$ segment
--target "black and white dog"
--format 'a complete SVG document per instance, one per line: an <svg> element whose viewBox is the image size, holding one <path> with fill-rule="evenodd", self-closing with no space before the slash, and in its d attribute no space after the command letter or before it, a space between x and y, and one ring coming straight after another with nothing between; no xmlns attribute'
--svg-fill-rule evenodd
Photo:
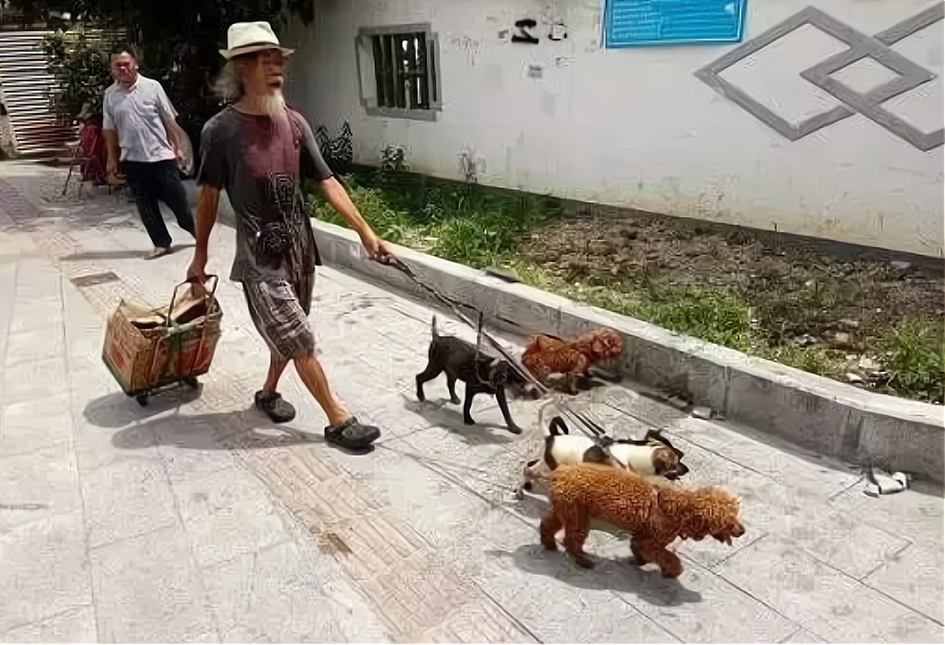
<svg viewBox="0 0 945 645"><path fill-rule="evenodd" d="M678 449L658 430L649 430L642 440L625 439L597 438L580 435L571 435L562 417L556 416L550 420L541 457L527 462L523 471L523 482L515 493L520 500L526 491L547 495L547 487L552 472L562 465L575 465L583 463L598 463L639 473L644 476L654 476L674 480L688 473L689 469L682 461L684 453Z"/></svg>

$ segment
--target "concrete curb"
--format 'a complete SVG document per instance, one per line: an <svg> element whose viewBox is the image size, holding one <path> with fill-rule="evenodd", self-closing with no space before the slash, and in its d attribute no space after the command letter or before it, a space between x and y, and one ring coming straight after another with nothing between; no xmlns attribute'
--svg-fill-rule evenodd
<svg viewBox="0 0 945 645"><path fill-rule="evenodd" d="M942 484L945 478L945 407L907 400L868 391L673 332L642 321L586 305L521 284L511 284L464 266L402 247L398 254L428 286L484 313L496 327L503 327L502 318L525 327L562 336L574 335L599 326L610 326L622 334L625 346L621 369L624 375L643 385L660 388L668 384L683 386L695 403L722 412L729 421L776 435L819 453L856 463L866 456L889 459L889 469L922 475ZM427 295L398 271L366 260L361 243L353 230L318 221L313 224L323 262L350 270L372 280L425 299ZM222 220L232 222L232 210L224 195L219 209ZM521 331L505 325L510 332Z"/></svg>
<svg viewBox="0 0 945 645"><path fill-rule="evenodd" d="M812 450L849 461L858 461L862 456L888 457L890 468L926 476L940 483L945 479L945 408L875 393L675 333L635 319L585 305L521 284L510 284L471 268L403 248L399 254L427 285L481 311L489 318L510 320L525 327L568 337L598 326L610 326L622 334L625 344L622 371L628 377L647 386L661 387L669 383L683 385L695 402L722 412L730 421L780 436ZM425 294L398 271L366 261L359 239L351 230L317 221L314 229L324 263L351 270L375 281L424 298Z"/></svg>

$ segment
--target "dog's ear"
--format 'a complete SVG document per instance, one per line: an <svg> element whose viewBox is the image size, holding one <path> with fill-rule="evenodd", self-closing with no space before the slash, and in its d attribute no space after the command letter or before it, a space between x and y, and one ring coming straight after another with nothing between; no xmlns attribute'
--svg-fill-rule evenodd
<svg viewBox="0 0 945 645"><path fill-rule="evenodd" d="M664 436L661 429L649 429L646 435L646 439L658 442L664 445L673 451L676 455L678 459L682 459L684 452L676 448L665 435Z"/></svg>
<svg viewBox="0 0 945 645"><path fill-rule="evenodd" d="M595 444L586 450L583 455L583 459L584 463L592 463L606 465L609 463L609 456L605 449L600 446Z"/></svg>
<svg viewBox="0 0 945 645"><path fill-rule="evenodd" d="M569 435L569 429L563 418L560 416L554 416L549 423L549 431L552 436L565 435Z"/></svg>

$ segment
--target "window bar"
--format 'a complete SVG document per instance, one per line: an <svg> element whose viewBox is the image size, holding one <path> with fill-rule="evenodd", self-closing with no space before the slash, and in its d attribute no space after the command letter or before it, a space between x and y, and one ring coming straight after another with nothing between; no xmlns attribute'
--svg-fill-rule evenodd
<svg viewBox="0 0 945 645"><path fill-rule="evenodd" d="M435 38L429 38L426 40L427 56L427 79L430 96L430 107L434 108L438 106L440 100L437 82L437 51Z"/></svg>
<svg viewBox="0 0 945 645"><path fill-rule="evenodd" d="M383 107L387 105L387 90L385 81L384 64L384 54L380 36L374 36L371 38L372 44L372 51L374 63L374 69L377 107Z"/></svg>
<svg viewBox="0 0 945 645"><path fill-rule="evenodd" d="M406 44L405 59L405 83L406 89L409 94L409 100L408 107L416 110L419 106L419 67L417 57L417 53L416 38L415 34L409 34L403 39Z"/></svg>
<svg viewBox="0 0 945 645"><path fill-rule="evenodd" d="M392 36L385 35L380 37L383 54L384 64L383 68L385 89L385 103L383 107L396 107L395 90L395 66L394 59L392 55Z"/></svg>
<svg viewBox="0 0 945 645"><path fill-rule="evenodd" d="M421 109L430 109L431 105L430 96L430 84L428 50L426 36L422 33L418 33L416 36L418 69L417 67L417 81L419 89L419 105Z"/></svg>
<svg viewBox="0 0 945 645"><path fill-rule="evenodd" d="M393 85L393 107L400 108L406 108L406 100L404 84L404 76L403 72L404 56L402 45L402 37L398 35L393 36L389 36L389 43L391 58L392 79Z"/></svg>

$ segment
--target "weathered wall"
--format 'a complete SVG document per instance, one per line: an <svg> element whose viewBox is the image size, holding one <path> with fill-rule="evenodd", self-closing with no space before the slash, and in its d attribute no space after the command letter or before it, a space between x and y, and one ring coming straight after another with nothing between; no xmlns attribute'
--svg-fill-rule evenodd
<svg viewBox="0 0 945 645"><path fill-rule="evenodd" d="M435 176L462 178L462 152L474 158L480 183L554 194L570 198L936 256L943 255L943 147L928 136L943 127L942 21L888 46L884 43L909 31L887 29L942 3L917 0L750 0L744 43L764 44L757 37L816 5L813 25L801 26L720 74L756 102L743 107L719 93L703 70L738 45L651 47L606 50L601 44L601 0L332 0L322 3L314 26L289 33L287 40L298 48L289 89L290 98L311 120L335 134L345 120L353 126L356 161L375 164L388 143L405 146L412 168ZM368 116L361 102L354 40L359 28L429 22L438 36L442 110L434 121ZM822 30L832 16L840 36L871 48L886 63L896 64L895 51L936 78L882 105L895 119L884 118L862 96L896 75L869 59L833 75L854 91L846 105L798 75L849 47ZM556 42L546 38L547 25L534 31L543 37L538 45L505 42L498 34L526 16L548 25L559 18L567 27L568 39Z"/></svg>

